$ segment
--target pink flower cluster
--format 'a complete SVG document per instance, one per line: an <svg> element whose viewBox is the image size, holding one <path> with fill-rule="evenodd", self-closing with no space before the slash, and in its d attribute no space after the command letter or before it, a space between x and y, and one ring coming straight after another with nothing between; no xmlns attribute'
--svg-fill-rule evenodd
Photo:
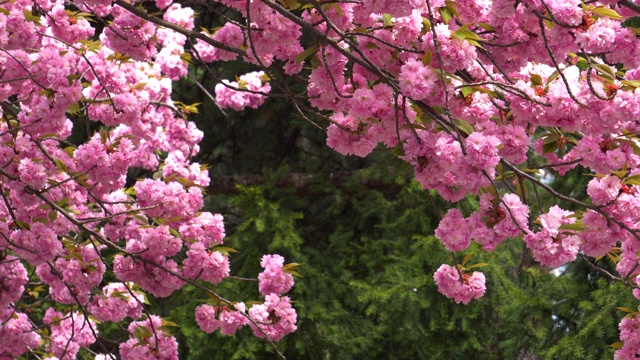
<svg viewBox="0 0 640 360"><path fill-rule="evenodd" d="M226 306L212 306L208 304L204 304L197 307L195 311L196 321L201 329L206 332L210 333L220 328L222 335L232 335L240 328L248 324L249 323L249 319L246 313L246 309L245 304L241 302L234 305L235 310L231 310Z"/></svg>
<svg viewBox="0 0 640 360"><path fill-rule="evenodd" d="M41 336L37 334L34 330L27 314L15 311L12 307L2 307L0 311L0 354L7 359L12 358L17 358L29 350L38 348L41 344Z"/></svg>
<svg viewBox="0 0 640 360"><path fill-rule="evenodd" d="M271 89L270 85L265 79L265 73L261 71L244 74L240 76L237 82L225 80L215 86L216 103L223 108L231 108L237 111L243 110L245 107L256 108L263 104L265 99L265 95L269 93Z"/></svg>
<svg viewBox="0 0 640 360"><path fill-rule="evenodd" d="M527 234L524 238L527 247L532 250L534 258L543 265L556 268L576 259L581 243L580 239L574 232L560 229L563 224L574 224L576 219L570 216L574 212L562 210L559 206L554 206L550 208L548 213L541 215L538 220L542 228L540 232Z"/></svg>
<svg viewBox="0 0 640 360"><path fill-rule="evenodd" d="M280 295L288 292L294 286L294 280L292 275L285 272L283 268L285 259L279 255L263 255L260 266L261 265L265 270L258 275L260 293L265 296L272 294Z"/></svg>
<svg viewBox="0 0 640 360"><path fill-rule="evenodd" d="M68 256L62 257L58 257L53 266L49 263L42 263L36 267L36 273L40 279L50 287L49 292L54 300L67 304L87 304L92 289L100 284L107 267L100 259L99 250L92 245L70 249Z"/></svg>
<svg viewBox="0 0 640 360"><path fill-rule="evenodd" d="M20 299L21 296L24 291L24 285L28 282L27 272L24 266L19 260L20 259L10 255L0 261L0 309L5 309L13 303Z"/></svg>
<svg viewBox="0 0 640 360"><path fill-rule="evenodd" d="M262 338L266 336L273 341L278 341L288 334L296 330L297 313L290 303L289 297L272 293L265 296L265 300L263 304L255 304L247 311L244 303L236 303L233 310L227 306L203 304L197 307L195 312L196 320L200 329L208 333L220 329L223 335L233 335L241 326L249 325L253 330L255 336Z"/></svg>
<svg viewBox="0 0 640 360"><path fill-rule="evenodd" d="M444 244L446 249L453 252L465 250L471 243L471 234L472 230L469 223L464 217L461 211L456 208L451 208L440 222L437 229L435 231L435 236Z"/></svg>
<svg viewBox="0 0 640 360"><path fill-rule="evenodd" d="M630 241L628 233L615 223L608 221L603 215L599 214L592 210L588 210L582 217L581 220L585 228L579 234L581 241L582 239L581 249L586 255L597 258L603 256L608 252L616 245L618 241Z"/></svg>
<svg viewBox="0 0 640 360"><path fill-rule="evenodd" d="M175 291L184 286L185 282L173 275L168 275L167 271L177 274L181 274L177 263L172 259L167 259L163 257L159 257L155 259L149 259L145 262L135 259L130 256L116 255L113 262L113 271L120 281L132 281L139 285L141 289L147 291L157 297L165 297L169 296Z"/></svg>
<svg viewBox="0 0 640 360"><path fill-rule="evenodd" d="M120 7L115 7L111 10L111 14L114 18L112 24L106 29L101 37L101 41L105 46L121 53L130 55L133 59L141 61L147 61L157 54L155 32L156 28L153 24L142 19L127 11Z"/></svg>
<svg viewBox="0 0 640 360"><path fill-rule="evenodd" d="M452 298L458 303L468 304L473 299L478 299L484 295L486 290L484 273L478 272L474 272L470 275L443 263L434 274L434 280L438 287L438 291L447 297Z"/></svg>
<svg viewBox="0 0 640 360"><path fill-rule="evenodd" d="M250 323L256 337L262 338L266 336L273 341L278 341L288 334L296 330L297 315L295 309L291 306L289 297L280 297L275 294L265 295L265 303L253 305L249 310L248 313L254 323Z"/></svg>
<svg viewBox="0 0 640 360"><path fill-rule="evenodd" d="M209 333L221 328L221 333L225 335L231 335L242 326L249 324L258 338L266 336L273 341L278 341L288 334L296 330L297 315L295 309L291 306L289 298L281 295L289 291L294 284L293 275L284 272L284 258L279 255L264 255L260 264L265 270L258 275L259 290L265 297L265 302L261 304L255 304L247 311L244 303L236 303L231 310L228 305L219 305L214 306L207 304L197 307L195 313L197 323L202 330Z"/></svg>
<svg viewBox="0 0 640 360"><path fill-rule="evenodd" d="M47 350L53 353L58 359L62 360L75 359L80 347L87 347L94 343L98 334L98 330L94 321L86 318L83 314L73 312L64 314L53 309L49 308L46 312L43 321L50 326L51 330L50 341L47 345Z"/></svg>
<svg viewBox="0 0 640 360"><path fill-rule="evenodd" d="M493 251L497 245L507 238L515 238L524 234L523 232L529 231L528 224L530 210L526 204L523 204L519 196L511 193L504 194L501 200L489 193L480 196L480 212L474 212L468 220L471 224L472 232L471 237L477 242L482 245L485 251Z"/></svg>
<svg viewBox="0 0 640 360"><path fill-rule="evenodd" d="M178 344L175 337L170 335L160 328L163 324L162 319L152 314L150 318L142 321L134 321L128 327L130 337L127 342L120 344L120 355L123 360L178 360Z"/></svg>
<svg viewBox="0 0 640 360"><path fill-rule="evenodd" d="M145 296L141 293L133 289L133 283L111 283L103 287L102 292L93 296L92 302L88 306L89 311L98 321L109 321L118 322L124 320L127 316L134 319L141 318L143 305L146 301Z"/></svg>
<svg viewBox="0 0 640 360"><path fill-rule="evenodd" d="M614 355L614 360L627 360L637 358L638 354L640 354L640 314L634 314L636 315L624 317L619 324L620 335L620 339L624 342L622 348L616 351Z"/></svg>
<svg viewBox="0 0 640 360"><path fill-rule="evenodd" d="M472 239L481 244L486 251L493 251L498 244L508 238L514 238L522 235L524 231L528 231L528 225L529 209L526 205L521 203L520 198L514 194L505 194L501 200L488 193L481 196L480 201L480 211L474 213L468 218L464 218L460 210L454 208L450 209L441 221L435 231L435 235L445 246L448 250L453 252L465 250L470 244Z"/></svg>
<svg viewBox="0 0 640 360"><path fill-rule="evenodd" d="M183 273L187 278L196 279L200 279L217 285L223 279L228 277L230 269L228 257L224 256L221 252L208 250L203 243L199 242L190 245L187 253L187 257L183 262Z"/></svg>
<svg viewBox="0 0 640 360"><path fill-rule="evenodd" d="M146 179L136 183L135 187L137 199L140 206L148 209L144 210L147 215L151 217L184 218L189 218L195 216L196 212L203 206L202 193L200 187L192 186L187 189L181 184L175 181L167 183L159 180Z"/></svg>
<svg viewBox="0 0 640 360"><path fill-rule="evenodd" d="M244 44L245 40L241 28L235 24L231 23L226 23L223 27L217 30L211 37L214 40L222 43L231 47L238 48ZM237 54L214 47L200 40L198 40L195 46L197 54L203 62L222 61L228 61L235 60L238 56Z"/></svg>

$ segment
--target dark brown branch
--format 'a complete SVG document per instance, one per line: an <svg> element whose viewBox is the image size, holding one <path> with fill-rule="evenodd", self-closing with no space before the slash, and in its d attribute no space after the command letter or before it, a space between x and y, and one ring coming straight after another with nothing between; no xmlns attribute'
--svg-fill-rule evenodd
<svg viewBox="0 0 640 360"><path fill-rule="evenodd" d="M639 14L640 14L640 5L639 5L635 3L631 0L622 0L617 3L621 6L627 7L629 9Z"/></svg>

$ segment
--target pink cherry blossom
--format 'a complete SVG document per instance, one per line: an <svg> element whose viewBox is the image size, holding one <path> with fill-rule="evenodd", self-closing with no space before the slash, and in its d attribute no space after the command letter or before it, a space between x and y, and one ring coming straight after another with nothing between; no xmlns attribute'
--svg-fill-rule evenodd
<svg viewBox="0 0 640 360"><path fill-rule="evenodd" d="M438 291L447 297L452 298L458 303L468 304L473 299L478 299L483 296L486 290L484 273L478 272L474 272L470 275L464 273L448 265L442 264L434 274L434 280L438 287Z"/></svg>
<svg viewBox="0 0 640 360"><path fill-rule="evenodd" d="M285 259L281 256L276 254L277 255L265 255L263 256L260 264L265 270L258 275L260 293L265 296L271 294L281 295L288 292L293 287L294 281L293 277L291 274L284 272L283 268Z"/></svg>

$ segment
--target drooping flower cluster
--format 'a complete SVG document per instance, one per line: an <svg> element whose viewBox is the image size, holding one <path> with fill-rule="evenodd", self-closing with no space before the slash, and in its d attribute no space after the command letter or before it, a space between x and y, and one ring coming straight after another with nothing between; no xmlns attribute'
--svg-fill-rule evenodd
<svg viewBox="0 0 640 360"><path fill-rule="evenodd" d="M41 336L35 332L27 314L15 311L10 307L0 308L0 340L0 354L8 358L16 358L23 354L29 350L38 348L41 343Z"/></svg>
<svg viewBox="0 0 640 360"><path fill-rule="evenodd" d="M43 321L50 326L51 330L50 343L46 345L47 350L51 352L58 358L62 360L75 359L78 352L81 347L86 347L94 343L98 334L98 330L94 321L87 318L82 314L74 312L64 314L49 308L46 312Z"/></svg>
<svg viewBox="0 0 640 360"><path fill-rule="evenodd" d="M89 312L99 321L111 321L118 322L128 317L136 319L141 317L143 305L146 301L145 296L141 293L133 289L133 283L111 283L103 287L102 293L93 296L93 300L88 307Z"/></svg>
<svg viewBox="0 0 640 360"><path fill-rule="evenodd" d="M622 348L616 351L614 358L616 360L624 360L636 358L640 352L640 314L634 314L636 315L624 317L619 325L620 335L620 339L624 342Z"/></svg>
<svg viewBox="0 0 640 360"><path fill-rule="evenodd" d="M264 304L258 304L251 307L248 312L249 315L254 322L250 323L255 336L262 338L266 336L273 341L278 341L288 334L297 330L296 324L297 318L296 310L291 307L289 296L280 297L275 294L266 295Z"/></svg>
<svg viewBox="0 0 640 360"><path fill-rule="evenodd" d="M483 296L486 290L485 277L483 273L479 272L474 272L470 275L443 263L434 274L434 280L438 287L438 291L447 297L452 298L458 303L468 304L473 299L477 299Z"/></svg>
<svg viewBox="0 0 640 360"><path fill-rule="evenodd" d="M441 221L435 232L436 237L441 240L448 251L464 251L470 244L472 239L481 244L486 251L493 251L497 245L506 239L516 237L528 231L528 224L529 208L521 202L519 197L514 194L505 194L500 200L492 194L488 193L480 196L480 211L474 212L469 218L464 218L461 212L457 208L450 209Z"/></svg>
<svg viewBox="0 0 640 360"><path fill-rule="evenodd" d="M240 76L237 82L224 80L215 87L216 102L223 108L231 108L238 111L242 110L247 107L253 108L257 108L262 105L267 95L270 91L271 87L264 72L259 72L253 72L246 74Z"/></svg>
<svg viewBox="0 0 640 360"><path fill-rule="evenodd" d="M288 292L294 286L294 280L291 274L284 272L283 268L285 259L279 255L264 255L260 264L265 270L258 275L260 293L265 296L272 294L280 295Z"/></svg>
<svg viewBox="0 0 640 360"><path fill-rule="evenodd" d="M565 224L571 224L575 223L575 218L571 218L572 212L563 210L556 206L549 208L549 212L540 216L539 220L542 228L540 232L527 234L524 238L527 247L531 249L534 257L537 261L544 265L552 268L556 268L576 259L580 246L580 238L572 232L562 230L561 226Z"/></svg>
<svg viewBox="0 0 640 360"><path fill-rule="evenodd" d="M0 309L6 308L19 299L24 291L24 285L28 282L27 272L25 268L18 258L11 256L6 256L0 263Z"/></svg>
<svg viewBox="0 0 640 360"><path fill-rule="evenodd" d="M204 304L197 307L195 311L196 320L200 328L205 332L210 333L220 328L222 335L232 335L240 328L248 324L249 323L249 319L246 313L246 307L244 303L238 303L234 306L236 310L231 310L226 306L213 306L208 304Z"/></svg>
<svg viewBox="0 0 640 360"><path fill-rule="evenodd" d="M128 327L130 337L128 341L120 345L120 354L123 360L145 359L164 360L178 360L178 344L175 337L168 334L162 329L163 323L159 316L152 315L150 318L142 321L134 321Z"/></svg>
<svg viewBox="0 0 640 360"><path fill-rule="evenodd" d="M297 313L290 303L289 297L281 295L289 291L294 284L293 276L285 271L284 257L277 255L264 255L260 264L265 270L258 275L260 293L265 296L264 304L255 304L247 310L245 304L241 302L233 305L229 304L225 305L221 304L216 305L204 304L197 307L195 311L196 321L201 330L210 333L218 329L225 335L233 335L241 326L250 325L257 337L267 336L271 341L278 341L288 334L296 330Z"/></svg>

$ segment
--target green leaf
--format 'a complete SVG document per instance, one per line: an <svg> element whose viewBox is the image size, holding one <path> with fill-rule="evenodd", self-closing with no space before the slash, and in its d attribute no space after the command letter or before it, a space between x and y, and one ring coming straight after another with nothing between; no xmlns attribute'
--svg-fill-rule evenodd
<svg viewBox="0 0 640 360"><path fill-rule="evenodd" d="M25 222L19 220L15 220L16 225L20 228L23 229L29 230L31 229L29 224Z"/></svg>
<svg viewBox="0 0 640 360"><path fill-rule="evenodd" d="M610 344L609 347L616 349L622 349L622 348L624 344L623 342L615 342L617 343Z"/></svg>
<svg viewBox="0 0 640 360"><path fill-rule="evenodd" d="M474 92L472 88L470 87L463 87L462 89L461 87L461 92L464 97L465 97L473 93Z"/></svg>
<svg viewBox="0 0 640 360"><path fill-rule="evenodd" d="M454 120L455 125L461 130L467 134L472 134L475 130L473 126L467 122L463 120L461 120L457 119L459 120Z"/></svg>
<svg viewBox="0 0 640 360"><path fill-rule="evenodd" d="M75 114L80 110L80 104L77 102L73 102L69 107L67 111L68 113Z"/></svg>
<svg viewBox="0 0 640 360"><path fill-rule="evenodd" d="M90 188L91 186L92 185L88 183L88 176L86 175L82 175L75 178L75 182L82 186L86 188Z"/></svg>
<svg viewBox="0 0 640 360"><path fill-rule="evenodd" d="M283 6L288 9L292 9L290 8L297 3L297 0L283 0L282 3Z"/></svg>
<svg viewBox="0 0 640 360"><path fill-rule="evenodd" d="M171 235L173 235L175 237L180 237L180 233L175 229L170 227L169 230Z"/></svg>
<svg viewBox="0 0 640 360"><path fill-rule="evenodd" d="M487 263L477 263L472 265L471 265L466 268L468 269L472 269L482 267L488 266L491 264Z"/></svg>
<svg viewBox="0 0 640 360"><path fill-rule="evenodd" d="M490 97L495 98L497 97L497 94L493 91L488 89L481 86L474 86L471 88L475 91L485 93L489 95Z"/></svg>
<svg viewBox="0 0 640 360"><path fill-rule="evenodd" d="M137 325L139 326L136 326L133 332L133 335L136 339L141 341L152 337L153 335L151 331L146 327L141 325Z"/></svg>
<svg viewBox="0 0 640 360"><path fill-rule="evenodd" d="M55 159L54 159L56 167L60 170L65 173L68 173L68 169L65 163L61 160L57 158Z"/></svg>
<svg viewBox="0 0 640 360"><path fill-rule="evenodd" d="M479 27L488 31L493 32L494 30L494 29L491 25L484 23L479 23L478 26Z"/></svg>
<svg viewBox="0 0 640 360"><path fill-rule="evenodd" d="M37 16L32 13L32 12L26 10L24 11L23 11L25 18L26 21L32 22L39 26L41 26L40 21L40 16Z"/></svg>
<svg viewBox="0 0 640 360"><path fill-rule="evenodd" d="M615 11L607 7L597 7L591 10L591 11L596 14L618 20L620 20L624 18Z"/></svg>
<svg viewBox="0 0 640 360"><path fill-rule="evenodd" d="M313 54L317 51L317 45L314 45L306 49L301 53L297 56L296 56L295 60L296 64L300 64L300 63L304 62L305 59Z"/></svg>
<svg viewBox="0 0 640 360"><path fill-rule="evenodd" d="M540 86L543 84L541 76L536 74L530 73L529 73L532 85L536 86Z"/></svg>
<svg viewBox="0 0 640 360"><path fill-rule="evenodd" d="M383 19L383 27L386 28L392 27L394 26L393 17L391 14L383 14L382 21Z"/></svg>
<svg viewBox="0 0 640 360"><path fill-rule="evenodd" d="M366 50L367 49L380 49L380 48L377 44L373 42L370 42L365 45Z"/></svg>
<svg viewBox="0 0 640 360"><path fill-rule="evenodd" d="M525 193L526 189L522 189L525 187L524 182L519 181L517 182L516 183L516 193L520 198L524 198Z"/></svg>
<svg viewBox="0 0 640 360"><path fill-rule="evenodd" d="M451 10L447 7L444 7L439 9L441 15L445 24L448 24L451 19L453 18L453 14Z"/></svg>
<svg viewBox="0 0 640 360"><path fill-rule="evenodd" d="M553 82L553 80L557 79L560 74L558 71L559 70L556 70L548 77L546 82L545 83L546 87L547 86Z"/></svg>
<svg viewBox="0 0 640 360"><path fill-rule="evenodd" d="M466 255L463 259L460 265L464 267L466 265L473 255L473 253L470 253Z"/></svg>
<svg viewBox="0 0 640 360"><path fill-rule="evenodd" d="M229 256L229 253L237 253L238 251L230 247L217 247L219 246L212 248L212 251L216 251L221 253L224 255Z"/></svg>
<svg viewBox="0 0 640 360"><path fill-rule="evenodd" d="M636 174L636 175L629 176L624 179L623 181L626 185L627 181L640 181L640 174Z"/></svg>
<svg viewBox="0 0 640 360"><path fill-rule="evenodd" d="M103 145L106 145L106 143L109 138L109 134L107 130L103 128L103 129L100 130L100 134L101 142Z"/></svg>
<svg viewBox="0 0 640 360"><path fill-rule="evenodd" d="M515 175L516 174L512 171L505 171L500 174L500 175L496 177L496 180L508 179L509 178Z"/></svg>
<svg viewBox="0 0 640 360"><path fill-rule="evenodd" d="M636 88L640 87L640 80L622 80L621 82L622 84L630 86Z"/></svg>
<svg viewBox="0 0 640 360"><path fill-rule="evenodd" d="M179 325L174 322L163 319L161 321L161 326L164 327L180 327Z"/></svg>
<svg viewBox="0 0 640 360"><path fill-rule="evenodd" d="M455 37L461 40L477 40L475 41L482 40L475 32L474 34L474 32L464 28L460 28L452 34L452 37Z"/></svg>
<svg viewBox="0 0 640 360"><path fill-rule="evenodd" d="M341 16L342 14L343 16L343 11L341 7L337 3L333 3L331 4L334 9L335 9L337 14Z"/></svg>
<svg viewBox="0 0 640 360"><path fill-rule="evenodd" d="M580 71L585 71L588 69L589 65L587 60L581 57L577 59L576 65Z"/></svg>
<svg viewBox="0 0 640 360"><path fill-rule="evenodd" d="M423 34L430 30L431 28L431 23L429 19L424 17L422 18L423 30Z"/></svg>
<svg viewBox="0 0 640 360"><path fill-rule="evenodd" d="M445 3L445 7L454 15L460 16L458 15L460 15L456 8L458 4L454 1L450 0L446 0Z"/></svg>
<svg viewBox="0 0 640 360"><path fill-rule="evenodd" d="M392 154L398 157L404 156L405 154L404 149L401 143L398 143L391 152L392 152Z"/></svg>
<svg viewBox="0 0 640 360"><path fill-rule="evenodd" d="M640 17L634 16L636 17L630 17L621 23L621 26L627 28L640 28Z"/></svg>
<svg viewBox="0 0 640 360"><path fill-rule="evenodd" d="M573 224L562 224L559 228L559 230L569 230L580 231L584 230L584 226L581 222L577 222Z"/></svg>
<svg viewBox="0 0 640 360"><path fill-rule="evenodd" d="M543 146L543 154L555 152L558 148L558 142L556 141L552 141L554 142L546 143Z"/></svg>
<svg viewBox="0 0 640 360"><path fill-rule="evenodd" d="M616 79L616 75L615 70L610 67L610 66L603 64L593 64L593 66L603 78L607 79L612 81Z"/></svg>
<svg viewBox="0 0 640 360"><path fill-rule="evenodd" d="M430 63L432 59L432 53L428 48L422 58L422 62L425 66L429 66Z"/></svg>
<svg viewBox="0 0 640 360"><path fill-rule="evenodd" d="M303 276L296 271L294 270L283 270L286 272L296 277L304 278L303 277Z"/></svg>
<svg viewBox="0 0 640 360"><path fill-rule="evenodd" d="M290 264L285 264L283 267L283 271L297 277L302 277L298 272L294 270L297 267L302 265L298 263L288 263Z"/></svg>
<svg viewBox="0 0 640 360"><path fill-rule="evenodd" d="M627 307L614 307L617 309L624 312L629 313L635 313L637 312Z"/></svg>

